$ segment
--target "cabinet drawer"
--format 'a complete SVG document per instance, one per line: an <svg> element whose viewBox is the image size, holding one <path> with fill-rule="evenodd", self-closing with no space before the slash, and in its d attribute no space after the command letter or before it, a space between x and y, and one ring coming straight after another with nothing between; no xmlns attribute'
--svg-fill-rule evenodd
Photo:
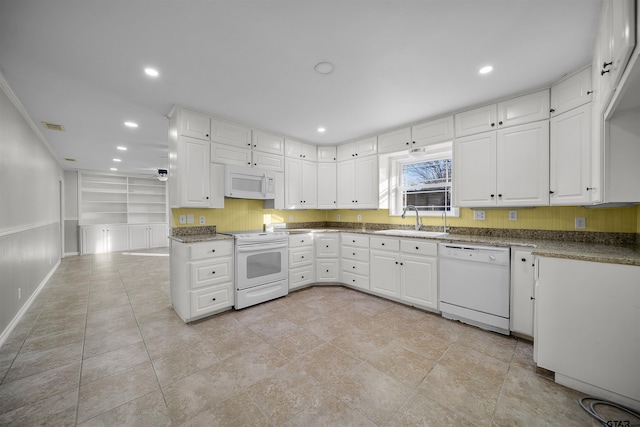
<svg viewBox="0 0 640 427"><path fill-rule="evenodd" d="M292 268L313 263L313 247L301 247L303 248L289 249L289 267Z"/></svg>
<svg viewBox="0 0 640 427"><path fill-rule="evenodd" d="M233 259L230 257L224 257L203 261L190 263L190 274L191 274L189 282L191 290L205 286L208 286L225 282L233 282Z"/></svg>
<svg viewBox="0 0 640 427"><path fill-rule="evenodd" d="M365 290L369 290L369 278L366 276L362 276L345 272L343 270L342 277L342 283L361 289Z"/></svg>
<svg viewBox="0 0 640 427"><path fill-rule="evenodd" d="M345 259L362 261L367 262L369 261L369 250L367 249L358 248L343 246L342 249L342 258Z"/></svg>
<svg viewBox="0 0 640 427"><path fill-rule="evenodd" d="M320 258L325 257L339 257L339 234L326 234L326 233L319 236L317 234L315 238L316 253L316 257Z"/></svg>
<svg viewBox="0 0 640 427"><path fill-rule="evenodd" d="M353 260L343 259L342 266L342 272L352 273L360 275L369 276L369 263L367 262L357 261Z"/></svg>
<svg viewBox="0 0 640 427"><path fill-rule="evenodd" d="M294 269L289 271L289 289L293 289L310 284L315 282L314 268L313 264L308 266Z"/></svg>
<svg viewBox="0 0 640 427"><path fill-rule="evenodd" d="M372 237L370 240L370 249L376 249L394 251L398 251L400 247L399 239L386 238Z"/></svg>
<svg viewBox="0 0 640 427"><path fill-rule="evenodd" d="M342 237L342 244L347 246L351 246L363 248L369 248L369 237L364 235L344 234Z"/></svg>
<svg viewBox="0 0 640 427"><path fill-rule="evenodd" d="M189 248L189 260L198 260L222 256L231 256L233 253L233 242L231 240L227 241L204 242L191 244Z"/></svg>
<svg viewBox="0 0 640 427"><path fill-rule="evenodd" d="M233 306L233 285L225 285L227 286L222 286L203 289L196 291L191 291L191 317L194 318L199 317Z"/></svg>
<svg viewBox="0 0 640 427"><path fill-rule="evenodd" d="M319 282L337 282L339 275L339 263L337 259L321 259L316 262L316 272L317 276L316 280Z"/></svg>
<svg viewBox="0 0 640 427"><path fill-rule="evenodd" d="M294 247L309 246L313 244L313 234L299 234L295 235L289 235L289 247L292 248Z"/></svg>
<svg viewBox="0 0 640 427"><path fill-rule="evenodd" d="M413 239L409 240L401 240L401 252L409 254L416 254L432 256L437 256L437 251L438 243L430 241L425 241L421 239Z"/></svg>

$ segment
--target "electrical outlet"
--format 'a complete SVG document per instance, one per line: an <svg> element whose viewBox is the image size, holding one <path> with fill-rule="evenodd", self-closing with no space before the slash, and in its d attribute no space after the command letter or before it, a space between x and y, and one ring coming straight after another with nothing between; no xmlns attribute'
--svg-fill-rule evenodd
<svg viewBox="0 0 640 427"><path fill-rule="evenodd" d="M187 214L187 223L189 224L193 224L194 222L194 214Z"/></svg>
<svg viewBox="0 0 640 427"><path fill-rule="evenodd" d="M357 221L362 221L362 215L357 215Z"/></svg>
<svg viewBox="0 0 640 427"><path fill-rule="evenodd" d="M341 219L340 215L337 215L336 218L337 221L340 221L340 217Z"/></svg>
<svg viewBox="0 0 640 427"><path fill-rule="evenodd" d="M486 215L484 210L474 210L474 220L484 220L486 219Z"/></svg>
<svg viewBox="0 0 640 427"><path fill-rule="evenodd" d="M586 225L586 221L585 218L580 217L576 217L575 220L575 229L585 229Z"/></svg>
<svg viewBox="0 0 640 427"><path fill-rule="evenodd" d="M200 225L204 225L205 223L205 217L203 216L199 216L199 223Z"/></svg>
<svg viewBox="0 0 640 427"><path fill-rule="evenodd" d="M510 210L509 213L509 220L514 221L516 221L518 219L518 215L517 210Z"/></svg>
<svg viewBox="0 0 640 427"><path fill-rule="evenodd" d="M293 215L289 215L289 222L293 222L293 217L294 219Z"/></svg>
<svg viewBox="0 0 640 427"><path fill-rule="evenodd" d="M186 224L186 215L183 214L179 216L179 223L182 224Z"/></svg>

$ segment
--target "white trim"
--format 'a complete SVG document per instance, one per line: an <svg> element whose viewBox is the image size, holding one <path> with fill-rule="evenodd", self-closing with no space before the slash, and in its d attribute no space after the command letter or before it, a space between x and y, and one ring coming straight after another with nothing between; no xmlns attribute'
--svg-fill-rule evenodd
<svg viewBox="0 0 640 427"><path fill-rule="evenodd" d="M5 229L0 231L0 237L2 237L32 230L46 226L56 224L60 222L57 220L46 220L40 221L35 223L27 224Z"/></svg>
<svg viewBox="0 0 640 427"><path fill-rule="evenodd" d="M64 255L65 257L72 256L77 256L81 254L78 252L65 252Z"/></svg>
<svg viewBox="0 0 640 427"><path fill-rule="evenodd" d="M16 315L5 329L0 335L0 349L10 335L14 329L18 324L33 302L60 265L62 261L58 260L58 261L53 267L37 288L22 307Z"/></svg>
<svg viewBox="0 0 640 427"><path fill-rule="evenodd" d="M26 109L12 89L2 72L0 70L0 87L6 94L14 106L20 113L32 129L36 136L48 150L58 165L64 170L64 166L59 159L57 154L53 148L48 142L29 114Z"/></svg>

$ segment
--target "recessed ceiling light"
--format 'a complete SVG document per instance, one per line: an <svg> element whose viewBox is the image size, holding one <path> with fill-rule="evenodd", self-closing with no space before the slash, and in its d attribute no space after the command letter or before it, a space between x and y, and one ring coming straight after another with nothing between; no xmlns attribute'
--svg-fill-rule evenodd
<svg viewBox="0 0 640 427"><path fill-rule="evenodd" d="M320 133L323 133L327 130L323 127L320 127L316 130Z"/></svg>
<svg viewBox="0 0 640 427"><path fill-rule="evenodd" d="M109 169L112 171L116 171L119 169L115 168L113 168L113 167Z"/></svg>
<svg viewBox="0 0 640 427"><path fill-rule="evenodd" d="M116 162L121 162L122 160L118 158L114 158L113 161Z"/></svg>
<svg viewBox="0 0 640 427"><path fill-rule="evenodd" d="M123 123L125 124L124 125L128 127L135 128L139 127L138 126L138 124L134 122L128 121Z"/></svg>
<svg viewBox="0 0 640 427"><path fill-rule="evenodd" d="M327 74L331 73L334 69L334 65L332 63L328 62L321 62L317 64L316 64L314 68L314 70L318 73L323 74Z"/></svg>
<svg viewBox="0 0 640 427"><path fill-rule="evenodd" d="M153 77L158 77L159 75L159 71L153 68L145 68L144 71L148 76Z"/></svg>
<svg viewBox="0 0 640 427"><path fill-rule="evenodd" d="M123 146L119 146L118 145L117 150L124 151L128 150L126 149L128 148Z"/></svg>
<svg viewBox="0 0 640 427"><path fill-rule="evenodd" d="M479 71L480 74L485 74L489 73L493 70L493 66L489 65L482 67Z"/></svg>

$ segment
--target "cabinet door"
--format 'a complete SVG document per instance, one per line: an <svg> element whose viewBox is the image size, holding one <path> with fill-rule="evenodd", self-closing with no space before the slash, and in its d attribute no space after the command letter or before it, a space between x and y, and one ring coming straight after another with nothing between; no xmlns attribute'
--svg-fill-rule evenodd
<svg viewBox="0 0 640 427"><path fill-rule="evenodd" d="M496 132L488 132L482 134L456 139L454 143L454 181L453 179L455 205L462 207L496 206Z"/></svg>
<svg viewBox="0 0 640 427"><path fill-rule="evenodd" d="M129 250L145 249L150 247L149 244L149 226L145 225L129 225Z"/></svg>
<svg viewBox="0 0 640 427"><path fill-rule="evenodd" d="M501 130L497 131L497 206L536 206L549 204L549 125L548 121L544 121Z"/></svg>
<svg viewBox="0 0 640 427"><path fill-rule="evenodd" d="M589 202L589 192L587 188L590 182L591 122L591 103L557 116L551 119L550 157L550 205L575 205Z"/></svg>
<svg viewBox="0 0 640 427"><path fill-rule="evenodd" d="M180 135L205 140L210 140L210 117L202 114L185 110L181 110L180 115Z"/></svg>
<svg viewBox="0 0 640 427"><path fill-rule="evenodd" d="M418 307L435 310L438 310L438 297L437 258L432 257L417 256L402 254L401 283L401 299L406 302Z"/></svg>
<svg viewBox="0 0 640 427"><path fill-rule="evenodd" d="M254 150L275 154L284 155L285 149L284 138L280 136L271 134L265 132L257 131L253 131L252 141Z"/></svg>
<svg viewBox="0 0 640 427"><path fill-rule="evenodd" d="M499 128L504 127L518 125L548 119L550 112L550 100L549 89L536 92L504 101L497 104L497 124Z"/></svg>
<svg viewBox="0 0 640 427"><path fill-rule="evenodd" d="M613 88L617 87L618 83L630 57L636 42L635 37L636 32L635 13L635 5L633 0L609 0L611 12L611 63L611 83Z"/></svg>
<svg viewBox="0 0 640 427"><path fill-rule="evenodd" d="M349 160L355 158L355 142L344 144L337 146L337 161L339 162Z"/></svg>
<svg viewBox="0 0 640 427"><path fill-rule="evenodd" d="M527 335L533 337L534 290L534 258L530 249L522 249L512 248L511 273L511 312L510 317L511 327L511 331Z"/></svg>
<svg viewBox="0 0 640 427"><path fill-rule="evenodd" d="M210 154L210 143L190 138L181 138L180 144L181 148L179 156L180 166L180 186L181 194L180 207L196 207L209 208L209 203L210 178L209 176Z"/></svg>
<svg viewBox="0 0 640 427"><path fill-rule="evenodd" d="M399 252L382 251L370 250L370 287L371 291L382 295L396 298L400 296L400 285L399 281L400 261Z"/></svg>
<svg viewBox="0 0 640 427"><path fill-rule="evenodd" d="M452 115L444 118L434 120L416 125L412 127L412 145L418 147L453 140L454 136L454 119Z"/></svg>
<svg viewBox="0 0 640 427"><path fill-rule="evenodd" d="M301 143L301 155L304 160L317 162L317 147L313 145L304 143Z"/></svg>
<svg viewBox="0 0 640 427"><path fill-rule="evenodd" d="M317 146L317 156L318 162L335 162L337 159L337 147L333 146Z"/></svg>
<svg viewBox="0 0 640 427"><path fill-rule="evenodd" d="M412 141L411 128L405 128L379 135L378 137L379 153L387 153L410 149L413 146Z"/></svg>
<svg viewBox="0 0 640 427"><path fill-rule="evenodd" d="M106 228L103 226L93 226L89 227L81 227L82 241L82 254L97 254L105 252L106 242Z"/></svg>
<svg viewBox="0 0 640 427"><path fill-rule="evenodd" d="M334 257L334 258L339 256L339 235L335 233L325 233L323 234L317 235L315 239L316 257L320 258L323 257Z"/></svg>
<svg viewBox="0 0 640 427"><path fill-rule="evenodd" d="M243 126L217 119L211 119L211 141L247 149L251 147L251 129Z"/></svg>
<svg viewBox="0 0 640 427"><path fill-rule="evenodd" d="M371 137L356 141L354 142L355 156L357 157L361 157L373 155L377 154L377 137L373 136L375 137Z"/></svg>
<svg viewBox="0 0 640 427"><path fill-rule="evenodd" d="M497 108L495 104L494 104L463 112L455 115L455 136L458 138L464 136L480 133L495 129L496 123Z"/></svg>
<svg viewBox="0 0 640 427"><path fill-rule="evenodd" d="M379 174L377 156L369 156L371 157L357 159L355 163L355 198L357 208L364 209L377 209L379 202Z"/></svg>
<svg viewBox="0 0 640 427"><path fill-rule="evenodd" d="M270 153L266 153L257 151L252 151L252 165L255 167L272 170L279 171L284 171L284 156Z"/></svg>
<svg viewBox="0 0 640 427"><path fill-rule="evenodd" d="M317 163L303 160L302 163L302 199L304 208L317 208L318 190L318 186Z"/></svg>
<svg viewBox="0 0 640 427"><path fill-rule="evenodd" d="M337 208L351 208L355 206L356 195L355 190L356 186L355 181L356 174L355 169L355 160L337 162Z"/></svg>
<svg viewBox="0 0 640 427"><path fill-rule="evenodd" d="M285 187L285 209L296 209L302 205L302 161L298 159L285 158L285 174L286 178Z"/></svg>
<svg viewBox="0 0 640 427"><path fill-rule="evenodd" d="M251 165L251 150L248 148L242 148L226 145L219 143L211 143L211 162L215 163L247 166Z"/></svg>
<svg viewBox="0 0 640 427"><path fill-rule="evenodd" d="M563 80L551 88L551 117L554 117L572 109L585 104L591 101L593 92L591 81L592 74L590 67L583 70L578 73Z"/></svg>
<svg viewBox="0 0 640 427"><path fill-rule="evenodd" d="M316 263L316 274L318 282L339 282L339 263L338 259L319 259Z"/></svg>
<svg viewBox="0 0 640 427"><path fill-rule="evenodd" d="M318 163L317 167L318 177L318 209L335 209L337 206L337 166L335 162L330 163Z"/></svg>
<svg viewBox="0 0 640 427"><path fill-rule="evenodd" d="M109 226L106 230L106 252L124 251L129 249L128 228L127 224L120 226Z"/></svg>
<svg viewBox="0 0 640 427"><path fill-rule="evenodd" d="M285 139L285 155L286 157L297 158L301 158L301 145L302 143L298 141L289 139Z"/></svg>
<svg viewBox="0 0 640 427"><path fill-rule="evenodd" d="M168 246L168 229L167 225L163 224L154 224L149 226L149 248L164 247Z"/></svg>

